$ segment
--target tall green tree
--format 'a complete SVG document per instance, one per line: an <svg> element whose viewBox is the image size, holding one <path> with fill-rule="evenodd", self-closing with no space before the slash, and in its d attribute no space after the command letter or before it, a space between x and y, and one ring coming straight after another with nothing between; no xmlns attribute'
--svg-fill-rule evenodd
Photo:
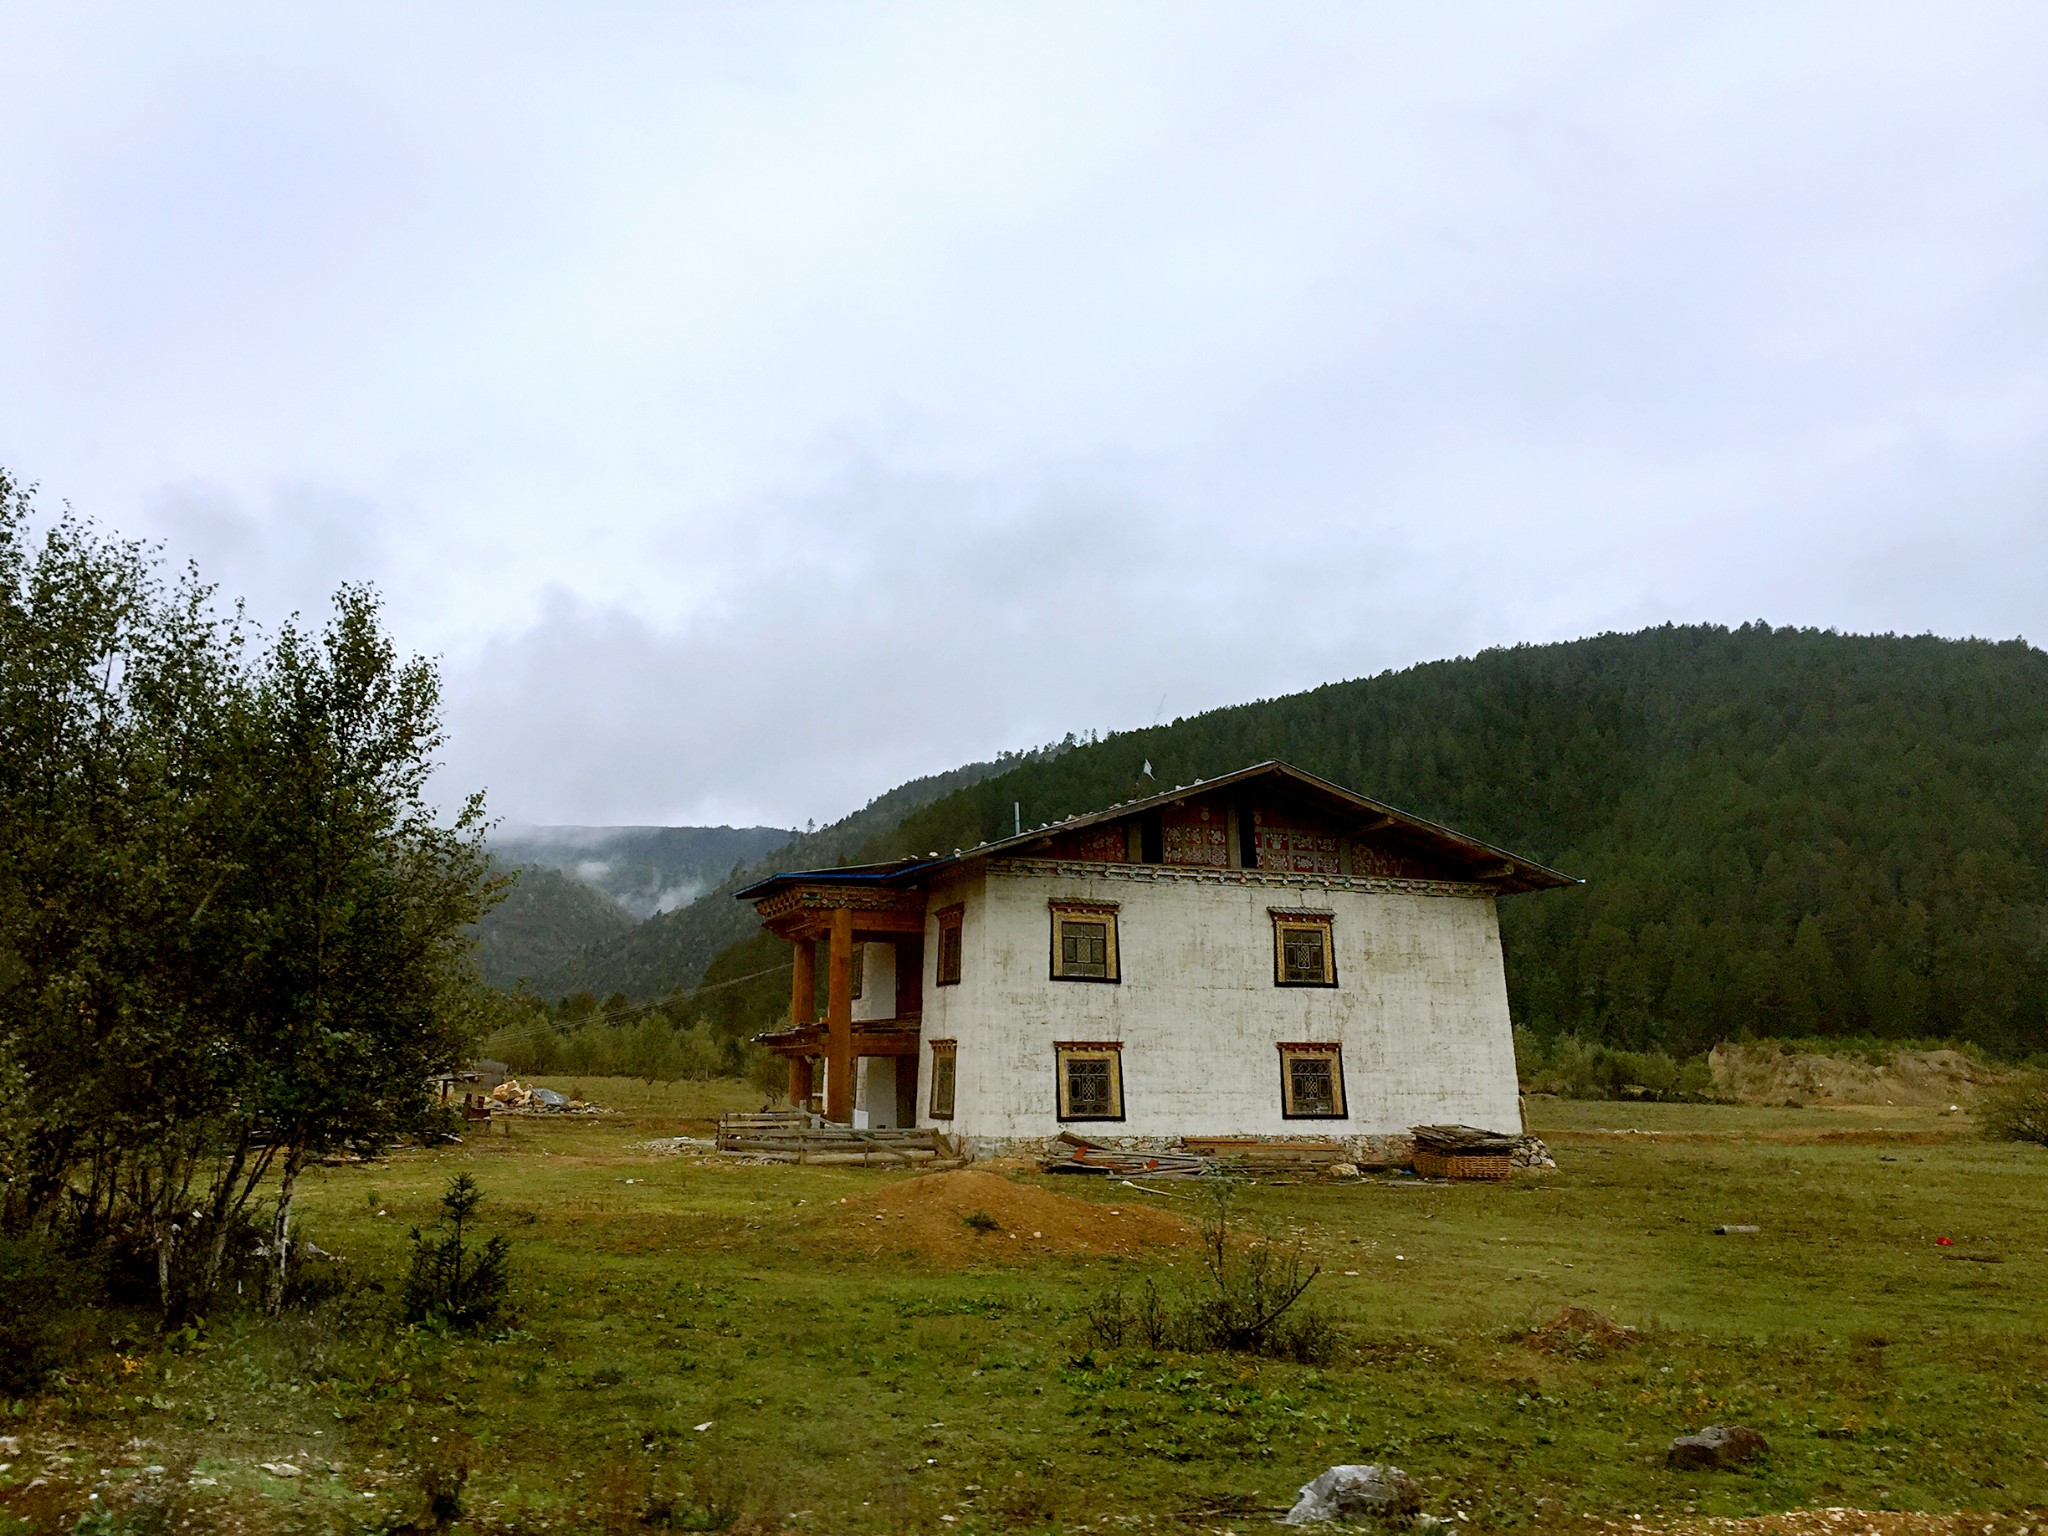
<svg viewBox="0 0 2048 1536"><path fill-rule="evenodd" d="M216 1291L255 1203L269 1191L269 1294L274 1305L285 1288L296 1185L308 1161L337 1149L371 1147L426 1114L428 1075L454 1062L495 1009L470 963L471 925L497 893L482 854L483 802L471 796L445 825L426 795L441 735L438 682L430 664L398 656L368 589L344 588L318 634L289 623L261 650L192 573L167 586L147 549L108 538L67 513L34 537L30 492L0 474L0 1099L0 1232L33 1233L67 1223L78 1238L122 1243L149 1256L167 1315L203 1307Z"/></svg>

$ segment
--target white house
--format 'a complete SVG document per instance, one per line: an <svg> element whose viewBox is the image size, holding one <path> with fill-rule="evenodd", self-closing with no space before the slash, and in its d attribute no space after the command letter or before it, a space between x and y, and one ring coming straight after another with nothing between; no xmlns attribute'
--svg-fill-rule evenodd
<svg viewBox="0 0 2048 1536"><path fill-rule="evenodd" d="M978 1147L1047 1139L1067 1129L1103 1142L1197 1136L1313 1137L1363 1143L1430 1122L1517 1129L1518 1096L1496 906L1498 896L1570 885L1572 878L1279 763L1266 763L944 857L776 875L739 892L795 950L791 1026L762 1039L790 1062L790 1100L857 1127L938 1126ZM817 1020L819 943L826 949L825 1019Z"/></svg>

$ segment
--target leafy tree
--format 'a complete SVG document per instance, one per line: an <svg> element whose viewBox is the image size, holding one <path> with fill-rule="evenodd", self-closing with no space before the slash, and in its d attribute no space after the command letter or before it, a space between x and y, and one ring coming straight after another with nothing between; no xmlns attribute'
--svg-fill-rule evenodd
<svg viewBox="0 0 2048 1536"><path fill-rule="evenodd" d="M436 677L424 662L398 660L367 590L343 589L332 621L316 639L289 624L252 660L247 629L191 574L167 587L143 547L107 539L68 514L32 539L30 493L0 473L0 1108L0 1235L36 1235L57 1227L147 1259L167 1315L204 1306L249 1233L251 1204L267 1176L278 1178L268 1244L273 1302L283 1293L296 1179L309 1159L340 1147L373 1145L425 1112L427 1075L456 1058L486 999L467 962L469 928L495 892L482 864L480 800L442 827L423 793L440 739Z"/></svg>

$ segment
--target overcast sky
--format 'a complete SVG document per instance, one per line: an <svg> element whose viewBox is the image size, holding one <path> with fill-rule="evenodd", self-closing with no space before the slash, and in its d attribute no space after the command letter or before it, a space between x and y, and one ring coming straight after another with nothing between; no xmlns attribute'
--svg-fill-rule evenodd
<svg viewBox="0 0 2048 1536"><path fill-rule="evenodd" d="M444 657L453 733L447 777L516 822L796 822L832 819L904 778L1091 728L1108 730L1495 645L1692 619L2048 638L2048 7L1947 5L960 4L39 6L12 0L0 22L0 463L117 529L160 539L268 616L314 608L341 579L376 581L402 644Z"/></svg>

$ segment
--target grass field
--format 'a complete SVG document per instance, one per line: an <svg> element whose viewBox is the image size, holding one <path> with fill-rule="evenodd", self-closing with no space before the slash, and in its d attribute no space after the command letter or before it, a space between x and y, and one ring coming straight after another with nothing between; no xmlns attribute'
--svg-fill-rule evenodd
<svg viewBox="0 0 2048 1536"><path fill-rule="evenodd" d="M830 1532L1256 1530L1327 1464L1388 1459L1425 1482L1429 1511L1478 1529L1561 1530L1634 1517L1656 1524L1808 1506L1998 1513L1969 1528L2035 1526L2048 1496L2048 1151L1977 1141L1965 1117L1918 1110L1775 1110L1531 1101L1531 1127L1550 1141L1561 1171L1492 1186L1395 1179L1257 1186L1241 1202L1255 1223L1302 1236L1326 1266L1310 1297L1345 1329L1340 1358L1325 1367L1091 1348L1082 1311L1100 1289L1151 1274L1180 1286L1199 1269L1191 1248L1113 1259L1057 1258L1001 1241L964 1269L906 1252L854 1252L837 1207L904 1175L653 1156L648 1139L704 1131L719 1108L756 1106L744 1086L549 1080L621 1110L607 1117L539 1119L374 1165L321 1169L304 1196L306 1232L367 1283L302 1316L232 1319L165 1344L132 1325L60 1388L0 1420L0 1503L23 1529L145 1530L361 1531L429 1528L428 1495L466 1476L457 1530L790 1529ZM463 1340L391 1324L407 1237L456 1171L475 1174L517 1265L516 1320L503 1336ZM1676 1474L1661 1459L1671 1436L1719 1420L1758 1427L1773 1447L1750 1471ZM1597 1309L1642 1334L1612 1351L1529 1333L1567 1304ZM1074 1198L1185 1208L1188 1198L1033 1177ZM1758 1236L1715 1237L1721 1223L1760 1225Z"/></svg>

